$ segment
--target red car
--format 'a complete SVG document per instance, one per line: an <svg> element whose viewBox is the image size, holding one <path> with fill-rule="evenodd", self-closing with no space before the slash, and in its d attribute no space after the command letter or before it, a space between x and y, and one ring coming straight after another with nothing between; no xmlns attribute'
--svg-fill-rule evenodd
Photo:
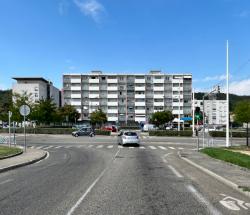
<svg viewBox="0 0 250 215"><path fill-rule="evenodd" d="M107 125L109 126L105 126L101 129L103 130L112 131L113 132L117 132L117 128L116 127L112 125Z"/></svg>

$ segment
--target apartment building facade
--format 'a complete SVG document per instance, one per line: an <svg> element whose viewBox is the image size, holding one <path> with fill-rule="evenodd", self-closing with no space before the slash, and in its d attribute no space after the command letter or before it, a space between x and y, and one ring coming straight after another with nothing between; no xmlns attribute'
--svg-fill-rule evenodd
<svg viewBox="0 0 250 215"><path fill-rule="evenodd" d="M89 74L63 74L63 103L75 106L78 112L81 113L81 120L88 120L92 112L99 108L101 108L107 115L108 121L113 122L127 123L130 122L148 122L150 115L155 112L159 111L168 110L172 111L173 115L176 117L191 116L192 79L192 75L188 74L179 74L173 75L165 74L159 71L152 71L148 74L104 74L99 71L94 71Z"/></svg>
<svg viewBox="0 0 250 215"><path fill-rule="evenodd" d="M41 77L13 77L13 79L17 81L12 86L12 92L15 93L22 95L25 93L30 96L30 100L34 103L42 99L44 99L51 98L58 107L61 106L61 97L59 89L53 86L53 83Z"/></svg>
<svg viewBox="0 0 250 215"><path fill-rule="evenodd" d="M204 112L206 116L208 124L221 125L226 125L226 121L227 105L227 101L225 100L218 100L213 99L209 100L204 100L204 104L205 110ZM195 100L194 103L195 107L200 107L200 109L203 113L203 100Z"/></svg>

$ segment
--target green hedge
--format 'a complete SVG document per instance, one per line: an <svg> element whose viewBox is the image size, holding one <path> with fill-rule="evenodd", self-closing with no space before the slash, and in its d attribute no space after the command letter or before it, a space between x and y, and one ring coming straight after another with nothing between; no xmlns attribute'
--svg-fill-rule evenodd
<svg viewBox="0 0 250 215"><path fill-rule="evenodd" d="M26 128L26 133L33 134L69 134L78 129L66 128ZM99 130L95 130L96 135L110 135L110 131ZM7 133L10 131L7 129L0 129L0 133ZM17 128L16 131L16 133L23 133L23 128Z"/></svg>
<svg viewBox="0 0 250 215"><path fill-rule="evenodd" d="M224 131L210 131L209 134L211 137L226 137L226 132ZM232 136L235 137L244 138L245 136L245 139L247 135L246 132L232 132ZM231 137L231 132L230 135Z"/></svg>
<svg viewBox="0 0 250 215"><path fill-rule="evenodd" d="M193 131L184 131L186 130L182 131L168 130L158 130L154 131L149 131L149 136L182 136L191 137L193 133L191 132Z"/></svg>
<svg viewBox="0 0 250 215"><path fill-rule="evenodd" d="M141 128L137 126L122 126L118 129L123 130L138 130Z"/></svg>

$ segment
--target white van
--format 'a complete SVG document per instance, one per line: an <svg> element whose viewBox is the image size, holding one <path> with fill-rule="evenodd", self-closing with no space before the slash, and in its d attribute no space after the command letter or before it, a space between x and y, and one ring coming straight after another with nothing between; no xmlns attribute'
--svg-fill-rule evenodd
<svg viewBox="0 0 250 215"><path fill-rule="evenodd" d="M155 130L159 129L153 124L145 124L143 127L142 131L146 131Z"/></svg>

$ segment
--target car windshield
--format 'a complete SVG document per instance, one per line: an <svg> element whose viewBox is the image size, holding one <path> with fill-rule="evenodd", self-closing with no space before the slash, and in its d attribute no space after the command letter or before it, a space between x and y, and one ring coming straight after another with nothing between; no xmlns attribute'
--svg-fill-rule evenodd
<svg viewBox="0 0 250 215"><path fill-rule="evenodd" d="M125 132L124 135L129 136L137 136L137 133L135 132Z"/></svg>

